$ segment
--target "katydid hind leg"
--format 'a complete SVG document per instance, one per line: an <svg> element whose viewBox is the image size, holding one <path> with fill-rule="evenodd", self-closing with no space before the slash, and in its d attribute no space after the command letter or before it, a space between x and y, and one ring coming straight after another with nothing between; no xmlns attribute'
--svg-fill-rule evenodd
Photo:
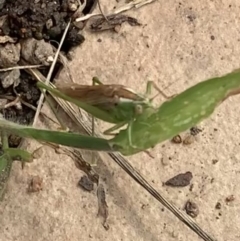
<svg viewBox="0 0 240 241"><path fill-rule="evenodd" d="M112 132L116 130L117 130L122 127L128 123L127 121L123 121L125 122L121 122L108 129L103 132L104 135L111 135L115 136L116 135Z"/></svg>
<svg viewBox="0 0 240 241"><path fill-rule="evenodd" d="M133 145L132 138L132 126L133 120L132 120L128 123L127 132L129 144L132 148L138 148L138 147Z"/></svg>
<svg viewBox="0 0 240 241"><path fill-rule="evenodd" d="M131 147L134 147L132 143L132 122L129 122L127 130L129 130L127 132L129 143Z"/></svg>
<svg viewBox="0 0 240 241"><path fill-rule="evenodd" d="M132 120L129 122L125 121L117 124L111 128L106 130L106 131L103 132L103 134L108 135L113 135L115 136L114 132L113 134L112 132L118 129L127 124L128 124L127 128L127 132L129 144L130 146L134 147L132 143Z"/></svg>
<svg viewBox="0 0 240 241"><path fill-rule="evenodd" d="M117 124L111 128L106 130L106 131L103 132L103 134L108 135L113 135L115 136L114 132L113 134L112 132L118 129L127 124L128 124L127 128L127 132L129 144L130 146L136 148L132 143L132 120L129 122L125 121Z"/></svg>
<svg viewBox="0 0 240 241"><path fill-rule="evenodd" d="M128 135L129 145L133 148L138 148L138 147L133 145L132 140L132 121L130 121L128 125L127 131L128 129L127 133ZM150 152L146 150L141 150L146 153L149 157L154 159L154 157Z"/></svg>

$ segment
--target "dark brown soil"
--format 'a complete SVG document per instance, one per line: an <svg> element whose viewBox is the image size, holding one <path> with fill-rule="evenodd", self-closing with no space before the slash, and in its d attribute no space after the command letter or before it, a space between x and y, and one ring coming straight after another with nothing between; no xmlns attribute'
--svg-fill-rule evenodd
<svg viewBox="0 0 240 241"><path fill-rule="evenodd" d="M3 35L8 35L12 37L23 38L29 38L33 37L39 40L43 39L48 40L53 40L59 42L65 29L68 22L74 12L70 10L68 4L69 0L57 0L53 1L45 0L8 0L0 11L0 16L7 15L8 17L8 27L2 28ZM63 48L65 48L68 50L73 46L79 45L84 41L84 37L79 33L73 24L70 29Z"/></svg>
<svg viewBox="0 0 240 241"><path fill-rule="evenodd" d="M22 39L34 38L38 40L44 40L58 47L58 43L59 43L67 24L79 5L77 0L57 0L53 1L49 0L0 0L0 36L8 36L14 39L15 43L11 43L13 47L9 46L10 50L21 43ZM35 107L37 106L37 103L40 96L40 91L35 86L35 80L23 70L20 76L20 84L14 88L12 84L9 88L4 87L4 83L0 81L0 89L1 99L4 99L4 95L8 97L8 103L15 99L19 94L22 100ZM35 111L22 103L20 108L17 106L13 106L0 110L4 117L15 122L28 125L32 122L35 112ZM80 33L73 23L69 29L68 33L63 45L62 50L66 53L74 46L81 44L84 40L84 38ZM92 10L95 1L89 0L83 12L86 14ZM8 62L8 66L0 66L0 68L15 66L18 60L14 62ZM44 76L46 76L49 68L47 67L41 71ZM60 69L59 63L54 71L55 75ZM13 142L10 146L17 146L17 143ZM5 47L7 43L2 43L1 46ZM69 5L70 1L74 5ZM1 54L6 56L5 52Z"/></svg>

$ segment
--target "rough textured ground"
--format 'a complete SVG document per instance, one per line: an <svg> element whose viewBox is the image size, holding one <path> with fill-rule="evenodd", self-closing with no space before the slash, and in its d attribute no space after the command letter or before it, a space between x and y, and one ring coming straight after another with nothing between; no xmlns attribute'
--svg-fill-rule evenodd
<svg viewBox="0 0 240 241"><path fill-rule="evenodd" d="M80 83L89 83L95 74L106 83L117 83L126 84L140 92L144 91L146 80L154 80L169 95L177 93L194 84L209 77L220 75L239 67L240 49L239 45L240 3L236 1L189 1L179 2L171 1L158 1L135 11L127 12L136 18L144 25L139 27L132 27L127 24L123 26L118 34L109 32L85 35L86 39L85 43L75 51L75 57L70 66L76 80ZM77 188L76 184L83 172L76 169L71 159L63 155L56 155L52 149L46 147L42 158L21 171L16 162L11 177L8 191L0 208L0 241L13 240L56 240L60 241L67 240L130 240L173 241L188 240L194 241L201 240L144 191L116 165L106 158L100 165L98 170L106 176L105 184L109 209L109 222L110 228L107 232L101 225L101 219L97 218L97 200L95 194L85 192ZM200 212L196 220L201 226L220 241L237 241L240 237L239 225L240 221L240 191L238 185L240 178L239 106L240 96L235 96L220 106L212 117L201 124L204 131L191 146L174 145L169 143L155 147L151 152L156 158L150 159L146 154L138 154L130 158L131 163L162 193L182 210L186 200L191 199L198 204ZM191 192L188 187L180 189L162 186L162 182L179 173L188 171L193 173L193 188ZM26 194L27 183L31 175L40 175L44 180L43 192ZM235 199L227 204L225 200L230 195L234 195ZM111 9L115 3L110 4L102 0L101 3ZM33 150L38 145L32 141L29 150ZM221 210L214 209L217 202L221 202Z"/></svg>

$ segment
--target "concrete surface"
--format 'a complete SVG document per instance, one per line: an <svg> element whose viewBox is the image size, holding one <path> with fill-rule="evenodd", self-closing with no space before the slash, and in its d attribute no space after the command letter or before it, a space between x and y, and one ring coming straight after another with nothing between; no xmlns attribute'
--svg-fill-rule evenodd
<svg viewBox="0 0 240 241"><path fill-rule="evenodd" d="M78 83L90 83L92 76L96 75L105 83L118 83L125 84L139 92L145 91L146 80L153 80L169 95L175 94L196 83L207 78L226 73L239 67L240 45L240 36L239 32L240 20L239 14L240 2L232 0L220 1L176 1L171 0L156 2L137 10L126 13L136 18L144 25L134 28L125 23L119 33L108 32L98 33L90 33L86 28L84 32L86 39L85 43L75 51L75 57L71 64L71 70ZM129 241L133 240L164 241L195 241L202 240L152 198L112 161L106 158L99 168L102 176L104 172L106 179L104 184L107 190L107 201L109 208L109 222L110 228L107 232L102 226L101 219L97 218L97 199L95 193L86 193L75 186L83 173L77 169L69 157L58 155L49 147L45 147L43 157L21 171L17 162L14 166L6 196L0 207L0 241L55 240L59 241L68 240L75 241L106 240ZM220 241L238 241L240 237L240 190L238 185L240 181L240 145L239 138L240 128L239 124L240 112L239 106L240 96L236 96L229 99L219 107L212 117L202 123L200 127L205 129L191 146L175 145L168 142L157 146L150 152L155 158L151 159L145 154L136 154L128 159L153 185L179 208L183 209L185 203L189 198L198 204L200 212L196 220L199 225ZM193 172L193 189L163 187L162 182L179 173L187 171ZM40 193L26 194L27 184L31 175L43 176L43 189ZM104 10L111 9L118 3L101 0ZM40 145L30 141L29 151ZM234 195L235 199L228 203L224 200L230 195ZM217 202L221 202L221 210L214 209ZM213 160L218 160L215 165Z"/></svg>

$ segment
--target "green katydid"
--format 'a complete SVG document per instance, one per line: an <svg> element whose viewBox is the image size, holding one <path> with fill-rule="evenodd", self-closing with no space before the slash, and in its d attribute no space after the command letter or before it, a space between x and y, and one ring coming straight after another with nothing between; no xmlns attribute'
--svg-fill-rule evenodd
<svg viewBox="0 0 240 241"><path fill-rule="evenodd" d="M75 104L89 113L94 117L116 125L105 131L104 130L104 134L112 134L113 131L118 129L123 126L130 123L139 115L143 112L145 108L153 108L152 101L155 97L149 99L146 97L150 95L152 86L162 95L166 98L168 98L152 81L148 81L147 84L146 93L143 95L138 94L126 86L114 84L110 85L104 85L99 81L97 77L93 77L93 83L97 83L100 85L83 85L73 84L65 86L60 86L55 89L42 83L43 82L38 82L37 85L40 89L45 89L52 94L63 99L71 102Z"/></svg>
<svg viewBox="0 0 240 241"><path fill-rule="evenodd" d="M119 151L125 155L132 155L141 151L152 147L164 141L169 139L183 131L187 130L212 114L216 107L229 97L240 93L240 71L236 71L220 77L214 78L201 82L177 95L170 100L163 103L159 108L155 109L150 107L144 108L141 114L136 116L133 122L125 130L121 130L115 137L109 140L74 133L70 133L37 129L16 124L0 118L0 128L23 137L32 138L41 141L51 142L68 146L96 151L101 151L112 152ZM128 135L131 130L132 142L130 146ZM205 236L205 240L214 240Z"/></svg>
<svg viewBox="0 0 240 241"><path fill-rule="evenodd" d="M0 122L0 127L10 131L20 136L24 137L33 138L37 140L51 142L68 146L91 150L113 152L118 151L125 155L131 155L149 149L162 142L171 138L180 133L189 129L211 115L217 106L230 96L240 93L240 71L235 71L224 76L214 78L201 82L177 95L171 99L165 102L157 109L149 107L144 109L141 115L138 115L132 123L126 129L122 130L113 138L109 140L72 133L61 132L36 129L15 124L11 122L2 119ZM131 132L131 139L132 143L129 142L129 132Z"/></svg>

